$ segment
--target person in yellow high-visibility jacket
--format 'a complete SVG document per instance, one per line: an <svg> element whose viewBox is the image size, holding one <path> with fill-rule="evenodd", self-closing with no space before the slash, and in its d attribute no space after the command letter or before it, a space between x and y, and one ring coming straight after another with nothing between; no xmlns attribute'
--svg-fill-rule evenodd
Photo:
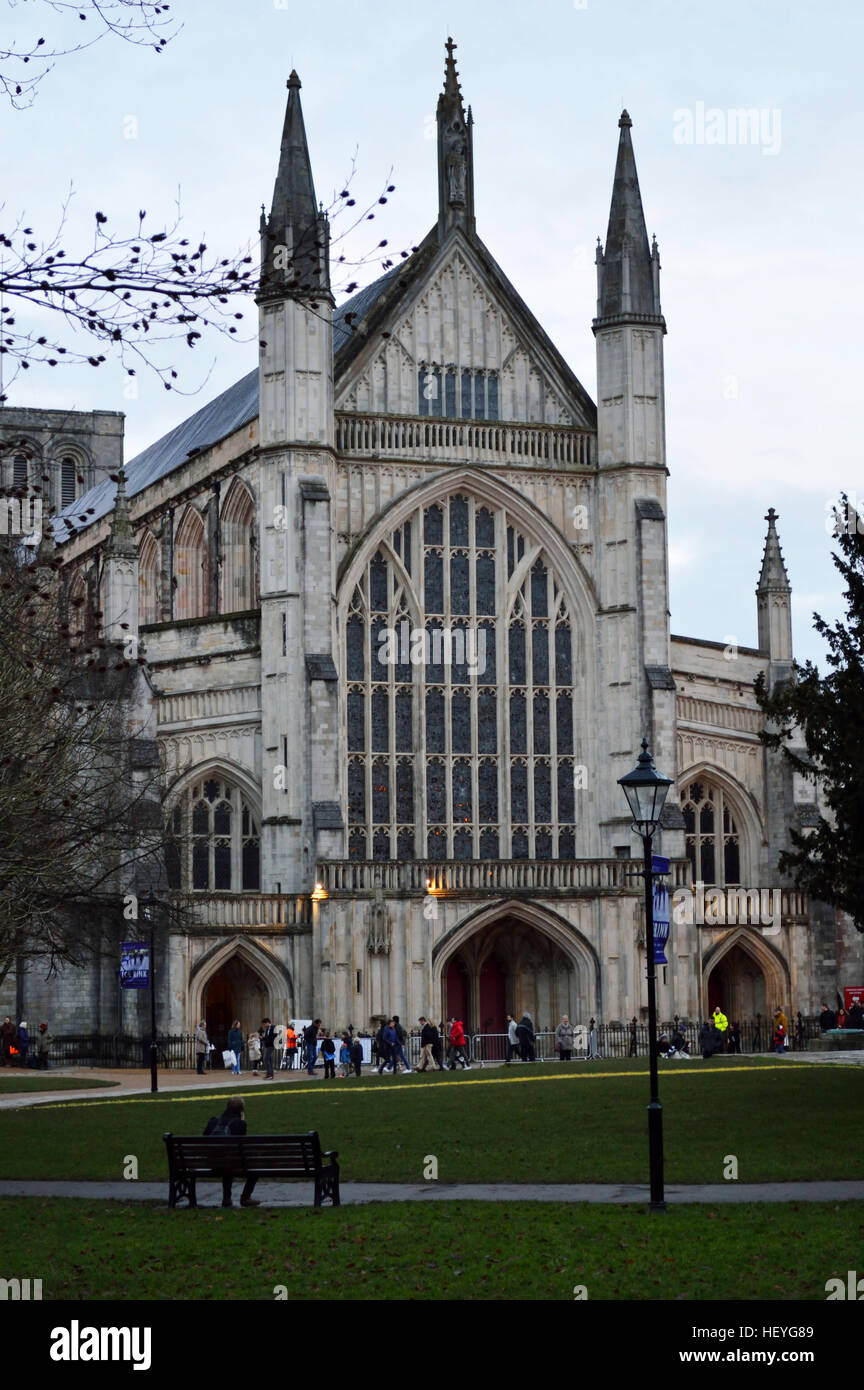
<svg viewBox="0 0 864 1390"><path fill-rule="evenodd" d="M718 1006L713 1012L713 1019L714 1025L720 1033L725 1033L728 1028L728 1018L722 1012Z"/></svg>

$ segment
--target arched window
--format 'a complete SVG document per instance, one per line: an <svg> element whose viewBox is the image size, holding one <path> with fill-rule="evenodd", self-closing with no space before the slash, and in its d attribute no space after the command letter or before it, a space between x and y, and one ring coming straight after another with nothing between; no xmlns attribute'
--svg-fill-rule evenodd
<svg viewBox="0 0 864 1390"><path fill-rule="evenodd" d="M144 529L139 541L139 624L154 623L160 621L159 594L159 548L150 529Z"/></svg>
<svg viewBox="0 0 864 1390"><path fill-rule="evenodd" d="M175 568L176 590L175 617L179 619L200 617L206 615L208 568L203 521L195 508L190 506L183 517L177 532L175 544Z"/></svg>
<svg viewBox="0 0 864 1390"><path fill-rule="evenodd" d="M350 857L360 859L572 858L575 853L574 740L573 698L574 656L570 617L563 591L539 546L525 538L506 512L459 493L415 511L373 555L351 598L346 623L348 813Z"/></svg>
<svg viewBox="0 0 864 1390"><path fill-rule="evenodd" d="M174 889L185 891L260 891L260 835L257 817L238 788L220 775L212 775L189 787L172 810L169 820L166 860L169 884Z"/></svg>
<svg viewBox="0 0 864 1390"><path fill-rule="evenodd" d="M701 778L690 783L685 789L681 800L685 829L686 851L690 861L694 880L718 887L740 886L742 868L741 837L736 818L720 787Z"/></svg>
<svg viewBox="0 0 864 1390"><path fill-rule="evenodd" d="M254 607L257 602L257 582L253 536L254 507L248 488L237 479L230 488L221 516L222 562L220 611L226 613L244 611Z"/></svg>
<svg viewBox="0 0 864 1390"><path fill-rule="evenodd" d="M70 583L67 598L67 607L70 645L77 645L84 640L87 630L87 587L83 573L80 568L75 574Z"/></svg>
<svg viewBox="0 0 864 1390"><path fill-rule="evenodd" d="M77 469L77 464L74 458L66 455L61 461L60 468L60 509L64 510L73 505L78 494Z"/></svg>
<svg viewBox="0 0 864 1390"><path fill-rule="evenodd" d="M26 454L18 452L13 458L12 475L12 488L27 488L29 481L29 460Z"/></svg>

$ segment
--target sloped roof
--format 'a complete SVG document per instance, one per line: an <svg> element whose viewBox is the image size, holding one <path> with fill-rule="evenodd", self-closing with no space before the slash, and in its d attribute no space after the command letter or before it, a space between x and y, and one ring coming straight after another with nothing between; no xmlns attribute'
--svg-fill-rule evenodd
<svg viewBox="0 0 864 1390"><path fill-rule="evenodd" d="M193 455L209 448L256 418L258 414L258 372L256 368L131 460L125 466L127 496L131 498L185 463ZM109 478L103 480L53 519L54 538L59 542L66 541L113 510L117 484ZM352 335L352 325L360 321L402 268L401 264L360 291L334 312L334 355Z"/></svg>

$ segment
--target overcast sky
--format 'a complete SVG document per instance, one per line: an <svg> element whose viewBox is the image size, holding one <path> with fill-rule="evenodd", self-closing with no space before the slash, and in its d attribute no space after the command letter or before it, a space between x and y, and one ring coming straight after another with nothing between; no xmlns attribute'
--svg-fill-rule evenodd
<svg viewBox="0 0 864 1390"><path fill-rule="evenodd" d="M39 233L52 231L70 183L74 188L67 240L86 235L97 207L116 229L133 229L139 207L155 224L170 221L178 190L187 233L227 252L256 239L260 205L271 200L289 71L297 68L318 194L327 204L357 155L356 196L374 200L392 168L396 191L378 219L339 247L358 257L385 235L395 250L418 243L436 217L434 111L443 76L444 39L452 31L464 96L474 114L477 231L595 399L595 241L605 237L621 107L629 109L648 229L660 243L666 355L672 632L755 646L755 596L768 507L773 505L791 582L796 656L823 659L809 615L838 616L843 608L826 532L827 505L841 487L864 499L857 417L860 388L862 191L861 7L852 0L728 0L716 7L685 0L556 0L464 0L452 13L414 1L386 9L376 0L333 0L317 6L284 0L174 0L183 29L160 57L111 38L56 65L28 112L4 110L0 181L8 215L23 211ZM10 405L124 410L129 458L256 365L256 337L251 318L245 343L212 337L193 353L178 349L185 398L141 375L137 400L123 397L127 381L118 367L31 371L10 390ZM15 6L6 34L32 35L38 6ZM743 144L731 112L740 107L759 113ZM373 258L360 275L363 284L381 272Z"/></svg>

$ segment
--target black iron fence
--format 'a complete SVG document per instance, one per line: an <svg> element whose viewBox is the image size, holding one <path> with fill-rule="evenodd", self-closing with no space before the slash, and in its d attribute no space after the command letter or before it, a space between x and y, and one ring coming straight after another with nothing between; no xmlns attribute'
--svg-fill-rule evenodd
<svg viewBox="0 0 864 1390"><path fill-rule="evenodd" d="M52 1067L141 1068L150 1066L150 1039L124 1035L89 1035L61 1035L53 1038L48 1061ZM635 1020L597 1025L597 1048L602 1058L623 1058L647 1055L650 1041L648 1025ZM749 1054L773 1051L773 1020L769 1015L758 1015L740 1023L734 1034L730 1028L724 1050ZM193 1033L158 1036L158 1065L165 1069L188 1070L197 1068ZM508 1056L507 1034L467 1034L471 1062L486 1064L502 1063ZM789 1049L805 1050L809 1039L820 1036L819 1019L798 1014L788 1021ZM672 1032L677 1024L686 1037L691 1053L698 1055L700 1023L679 1018L662 1021L658 1031ZM557 1056L553 1029L537 1030L534 1051L538 1060L554 1060ZM412 1066L417 1064L421 1052L419 1034L411 1034L405 1051ZM213 1071L226 1069L219 1046L207 1055L207 1068ZM574 1058L585 1057L587 1029L577 1027L577 1043L573 1052ZM241 1071L251 1070L252 1065L245 1047L240 1060ZM302 1049L298 1049L294 1066L306 1065ZM283 1050L276 1049L275 1067L282 1068ZM31 1042L30 1057L36 1052Z"/></svg>

